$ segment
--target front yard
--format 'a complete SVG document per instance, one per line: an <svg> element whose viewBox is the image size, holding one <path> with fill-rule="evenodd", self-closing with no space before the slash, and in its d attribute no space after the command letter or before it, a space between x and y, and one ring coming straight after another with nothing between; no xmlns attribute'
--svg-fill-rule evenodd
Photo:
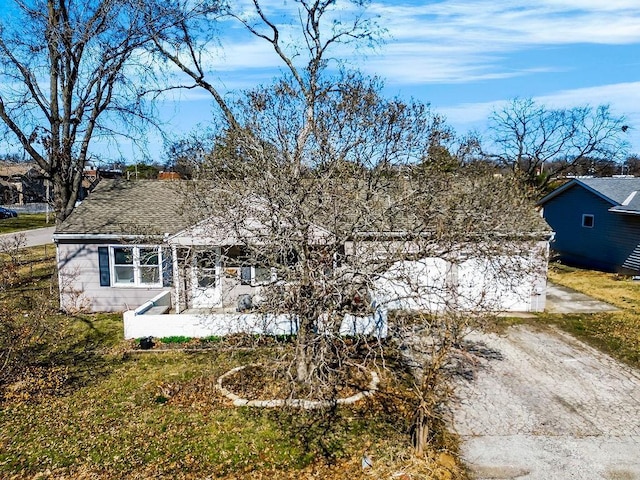
<svg viewBox="0 0 640 480"><path fill-rule="evenodd" d="M323 413L289 410L236 408L213 387L218 377L232 368L277 355L285 355L292 345L284 339L254 349L251 342L211 340L203 348L176 349L184 339L165 339L173 348L163 352L138 350L138 342L122 340L122 314L66 315L55 312L57 292L52 281L52 248L31 249L16 262L16 274L5 282L0 297L4 324L22 327L23 367L5 378L0 391L0 478L21 479L41 478L62 479L164 478L187 479L224 478L319 478L328 479L385 478L465 478L454 457L455 439L446 435L423 460L413 459L408 428L411 411L402 399L402 386L388 383L380 394L348 408L342 407ZM366 453L373 466L363 471L362 460ZM9 257L1 257L8 264L13 260Z"/></svg>
<svg viewBox="0 0 640 480"><path fill-rule="evenodd" d="M0 303L3 322L28 327L24 367L0 384L0 477L13 479L42 478L68 479L155 478L197 479L212 478L294 478L352 479L356 478L447 479L467 478L455 459L456 438L444 433L422 461L412 457L409 428L411 414L402 392L409 386L383 380L381 393L351 407L341 407L327 413L236 408L213 387L218 377L232 368L269 357L286 355L291 346L285 339L255 348L252 343L211 340L202 348L179 349L180 343L188 339L165 339L174 347L162 352L137 350L137 342L123 340L121 314L63 315L55 311L57 291L52 281L53 265L52 248L31 249L16 262L14 276L3 281ZM577 289L622 308L621 312L586 315L560 315L540 314L534 322L555 323L633 365L640 366L640 282L607 274L552 266L550 280ZM374 466L363 470L361 461L366 454ZM5 265L12 265L12 257L4 257Z"/></svg>
<svg viewBox="0 0 640 480"><path fill-rule="evenodd" d="M75 332L51 353L46 364L35 366L6 390L4 403L0 408L0 478L29 478L41 473L43 478L194 478L366 478L360 465L364 451L374 458L373 478L391 478L393 472L404 471L428 476L406 478L453 478L452 473L458 471L452 456L434 450L429 461L418 462L411 457L402 404L387 392L372 400L324 415L309 412L235 408L214 389L214 381L234 366L257 362L264 356L282 353L283 345L257 349L243 348L217 341L212 349L186 353L178 351L126 353L135 343L120 340L121 321L119 314L58 318L66 330Z"/></svg>

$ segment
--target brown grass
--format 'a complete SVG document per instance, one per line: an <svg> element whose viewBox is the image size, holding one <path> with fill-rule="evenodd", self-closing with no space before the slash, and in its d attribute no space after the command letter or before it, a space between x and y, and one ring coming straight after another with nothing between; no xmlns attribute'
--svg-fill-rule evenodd
<svg viewBox="0 0 640 480"><path fill-rule="evenodd" d="M393 479L465 479L454 454L457 440L453 436L419 460L412 455L408 431L410 408L399 397L401 390L388 388L368 401L326 413L236 408L213 388L218 377L234 367L270 360L280 347L268 344L253 348L235 348L228 342L211 341L206 351L128 354L133 342L122 340L122 320L119 314L75 315L52 313L42 318L47 324L42 337L35 341L27 366L6 385L0 385L5 400L0 400L0 479L151 479L160 478L193 479L215 478L230 479ZM20 260L19 280L0 296L2 306L19 317L29 314L35 302L50 295L53 253L50 247L25 251ZM372 458L373 466L363 471L361 463L364 453Z"/></svg>

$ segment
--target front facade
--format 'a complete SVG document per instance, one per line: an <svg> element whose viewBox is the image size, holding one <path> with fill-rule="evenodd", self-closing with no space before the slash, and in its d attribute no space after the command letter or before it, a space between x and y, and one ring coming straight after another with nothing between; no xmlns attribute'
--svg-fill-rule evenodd
<svg viewBox="0 0 640 480"><path fill-rule="evenodd" d="M188 336L209 336L243 331L294 334L296 320L285 314L255 314L252 307L259 303L264 286L277 280L273 266L252 260L246 246L218 219L199 219L191 216L182 182L154 181L119 181L103 180L93 192L56 231L54 238L57 244L61 307L68 311L124 311L126 337L183 335ZM543 311L545 302L547 243L544 238L505 246L504 252L514 252L488 261L470 256L450 259L427 258L417 261L401 261L379 277L369 295L377 307L370 317L346 314L341 331L347 333L364 332L386 335L386 311L396 309L440 311L450 307L472 311L482 302L495 311ZM329 233L318 226L309 236L314 245L321 245ZM259 232L263 226L249 218L244 220L246 230ZM361 255L349 244L344 246L346 254ZM498 277L506 272L510 272L505 280Z"/></svg>
<svg viewBox="0 0 640 480"><path fill-rule="evenodd" d="M640 193L640 178L586 178L574 179L555 190L541 200L539 204L543 209L543 217L556 233L550 246L560 260L568 264L612 272L636 275L640 273Z"/></svg>
<svg viewBox="0 0 640 480"><path fill-rule="evenodd" d="M167 261L170 257L171 251L154 244L148 239L144 239L141 245L123 244L121 237L104 235L94 239L82 238L70 238L60 235L56 238L59 273L60 303L62 309L68 311L81 311L104 312L124 311L138 306L154 296L170 289L170 279L171 271Z"/></svg>
<svg viewBox="0 0 640 480"><path fill-rule="evenodd" d="M169 291L172 295L172 309L178 313L212 308L232 310L249 308L251 299L258 294L262 286L273 281L274 273L270 266L251 262L243 245L237 239L227 235L212 237L209 228L190 214L182 182L145 180L131 181L103 179L89 198L83 202L54 234L57 250L61 308L68 311L117 312L133 310L160 294Z"/></svg>

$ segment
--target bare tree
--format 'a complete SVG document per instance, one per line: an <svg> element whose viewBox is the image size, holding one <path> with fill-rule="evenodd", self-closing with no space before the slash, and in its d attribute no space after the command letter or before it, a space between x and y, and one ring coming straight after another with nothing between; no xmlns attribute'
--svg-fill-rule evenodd
<svg viewBox="0 0 640 480"><path fill-rule="evenodd" d="M286 73L273 84L250 91L229 104L206 78L202 43L197 42L207 24L176 23L175 29L158 29L154 38L155 49L210 93L221 107L223 127L208 158L198 167L198 182L192 182L188 197L199 219L209 217L197 227L222 246L222 262L240 259L262 271L264 284L255 308L266 314L285 314L297 322L294 356L289 363L293 392L335 399L338 373L351 363L368 364L362 349L372 355L382 347L375 335L358 335L348 342L344 339L345 321L375 319L382 309L400 309L407 305L438 313L434 316L399 316L390 323L396 338L407 338L418 323L433 350L415 361L436 373L416 380L416 422L420 430L416 444L420 452L429 438L429 420L443 396L429 394L465 329L478 314L496 309L495 283L463 286L456 272L470 258L485 265L484 278L510 278L527 275L527 267L503 259L530 255L530 235L540 224L518 177L497 177L462 160L474 150L475 141L460 141L442 119L423 103L383 98L381 81L342 68L330 73L331 47L346 41L375 39L375 27L360 13L349 22L331 22L336 1L298 1L300 39L294 44L283 43L283 32L256 0L252 18L226 11L244 24L250 32L269 43L282 61ZM435 274L437 281L420 281ZM350 2L360 8L366 2Z"/></svg>
<svg viewBox="0 0 640 480"><path fill-rule="evenodd" d="M33 268L29 268L29 252L24 249L25 238L22 234L0 241L0 296L1 300L0 305L0 403L3 399L7 386L23 374L29 365L34 364L40 351L38 348L47 340L55 339L55 329L52 324L51 317L58 307L55 296L50 295L50 291L30 291L33 296L17 294L25 284L35 284L39 278L34 273Z"/></svg>
<svg viewBox="0 0 640 480"><path fill-rule="evenodd" d="M632 154L626 158L624 162L620 167L619 173L622 174L637 176L640 176L640 156L637 154Z"/></svg>
<svg viewBox="0 0 640 480"><path fill-rule="evenodd" d="M254 309L267 315L288 315L296 320L295 354L290 363L293 392L334 399L341 371L348 365L372 366L362 351L375 358L382 349L374 329L346 341L340 334L355 332L344 327L347 319L375 319L384 312L408 307L428 313L390 316L391 337L417 351L415 338L426 338L411 360L421 365L414 381L416 447L420 453L432 436L447 399L452 356L460 347L463 335L485 315L502 308L494 290L512 288L535 267L513 259L529 258L540 221L518 178L494 176L493 172L455 162L455 156L434 148L434 139L445 126L425 105L382 98L377 81L351 73L333 83L337 86L315 103L314 126L299 157L295 156L299 128L304 124L304 99L287 80L249 93L233 112L243 129L228 129L200 170L199 180L187 194L198 216L210 219L199 227L213 239L223 232L222 264L237 262L239 244L243 261L268 272ZM457 275L476 260L483 265L466 284ZM545 251L541 251L536 268L543 262Z"/></svg>
<svg viewBox="0 0 640 480"><path fill-rule="evenodd" d="M551 109L531 99L516 98L500 110L494 111L490 119L493 138L497 151L492 156L501 165L522 172L530 184L544 188L548 182L585 159L596 158L607 160L621 160L627 146L623 136L627 129L624 117L615 116L605 104L597 107L584 106L565 109Z"/></svg>
<svg viewBox="0 0 640 480"><path fill-rule="evenodd" d="M138 94L141 85L148 81L152 72L136 53L145 41L142 15L127 0L91 0L83 3L70 0L14 0L0 23L0 117L10 138L15 139L52 182L57 221L61 222L71 213L78 198L84 167L90 155L92 141L117 133L132 135L138 120L149 118L145 103Z"/></svg>

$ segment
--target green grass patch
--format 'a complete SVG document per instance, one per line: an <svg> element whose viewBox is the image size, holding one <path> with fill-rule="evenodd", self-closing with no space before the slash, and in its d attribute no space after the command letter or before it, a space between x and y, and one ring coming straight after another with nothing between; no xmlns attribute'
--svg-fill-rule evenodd
<svg viewBox="0 0 640 480"><path fill-rule="evenodd" d="M49 214L49 223L46 222L46 213L26 214L18 214L18 217L4 219L0 219L0 234L9 233L47 227L51 227L55 225L55 218L53 214Z"/></svg>
<svg viewBox="0 0 640 480"><path fill-rule="evenodd" d="M167 336L169 337L164 337L157 339L161 342L165 344L178 344L187 343L191 341L191 337L181 336Z"/></svg>

